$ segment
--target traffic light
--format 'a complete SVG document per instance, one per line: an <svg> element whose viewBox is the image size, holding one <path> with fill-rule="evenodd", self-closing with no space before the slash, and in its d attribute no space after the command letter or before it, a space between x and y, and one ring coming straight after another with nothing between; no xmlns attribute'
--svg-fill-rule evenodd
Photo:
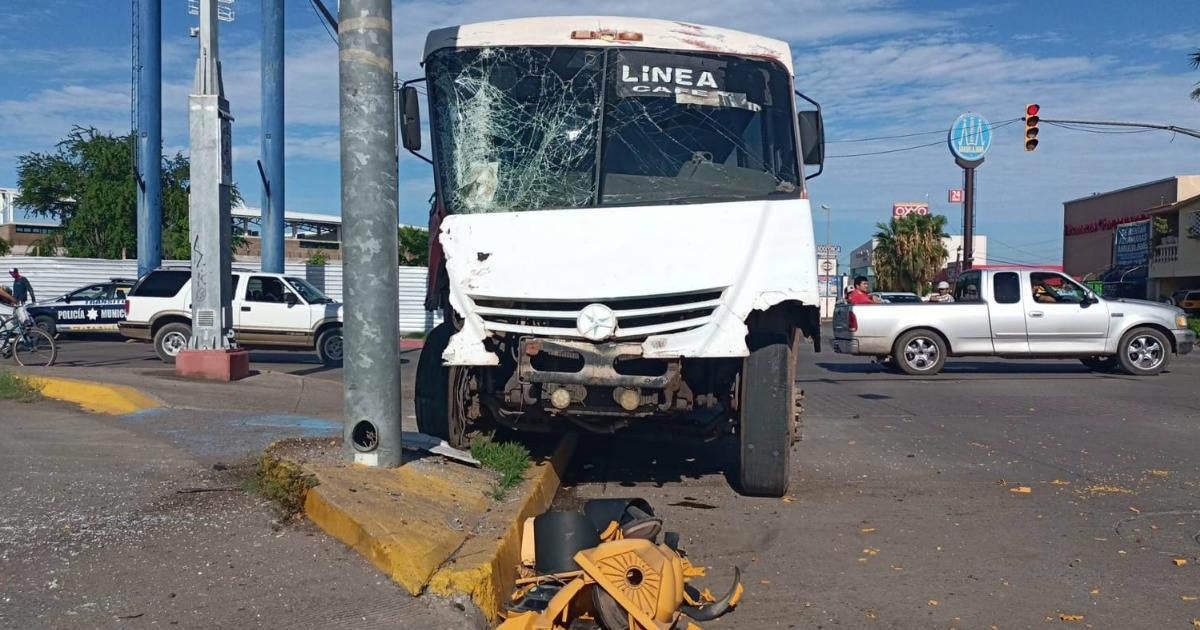
<svg viewBox="0 0 1200 630"><path fill-rule="evenodd" d="M1024 117L1025 129L1025 151L1034 151L1038 145L1038 131L1040 105L1036 104L1027 104Z"/></svg>

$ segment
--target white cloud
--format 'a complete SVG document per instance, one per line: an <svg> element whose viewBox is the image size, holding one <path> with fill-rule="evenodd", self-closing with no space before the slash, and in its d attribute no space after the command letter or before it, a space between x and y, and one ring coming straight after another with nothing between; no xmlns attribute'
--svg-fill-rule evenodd
<svg viewBox="0 0 1200 630"><path fill-rule="evenodd" d="M101 130L119 133L127 132L130 124L130 106L128 85L83 86L71 84L58 88L42 90L15 98L0 100L0 124L5 144L25 146L25 151L48 151L74 125L95 127Z"/></svg>
<svg viewBox="0 0 1200 630"><path fill-rule="evenodd" d="M798 88L823 103L830 139L910 133L947 127L959 112L974 109L997 121L1019 117L1026 102L1040 102L1045 118L1127 119L1188 124L1200 111L1187 96L1198 77L1187 70L1185 56L1169 66L1133 65L1113 53L1096 55L1075 46L1067 28L1018 35L985 31L987 39L956 27L963 19L1012 9L994 6L948 11L916 10L891 0L766 2L755 5L669 0L654 3L614 0L597 9L562 0L469 0L441 3L424 0L394 3L396 69L402 79L420 75L418 64L426 33L437 27L513 17L596 13L681 19L768 35L793 42ZM1022 151L1019 124L997 130L993 152L979 172L978 226L1011 246L1057 256L1062 200L1188 171L1200 171L1200 142L1158 134L1094 135L1043 125L1041 147L1033 154ZM23 93L10 88L0 106L0 145L46 150L76 121L118 131L128 128L127 49L46 48L26 49L22 62L52 87ZM872 222L886 218L892 200L928 198L957 225L956 208L943 203L946 188L959 186L960 172L941 145L918 151L829 161L825 175L812 181L813 200L835 207L836 229L852 246L867 239ZM313 18L289 25L286 68L288 162L329 172L327 189L336 187L338 102L337 49ZM246 28L223 33L222 51L225 86L233 108L236 169L244 187L256 187L260 98L258 33ZM195 40L164 34L164 135L169 146L186 146L186 104L193 71ZM427 169L402 155L402 204L406 216L424 216L432 181ZM870 143L829 145L829 154L861 153L938 141L935 135ZM1197 46L1193 34L1133 36L1150 49L1189 51ZM1031 52L1031 42L1077 53L1054 55ZM320 206L292 193L296 206Z"/></svg>

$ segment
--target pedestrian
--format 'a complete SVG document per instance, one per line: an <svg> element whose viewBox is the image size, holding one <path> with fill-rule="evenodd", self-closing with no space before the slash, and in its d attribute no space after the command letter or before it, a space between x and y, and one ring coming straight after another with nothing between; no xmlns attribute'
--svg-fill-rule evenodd
<svg viewBox="0 0 1200 630"><path fill-rule="evenodd" d="M870 295L869 280L863 276L857 276L854 280L854 288L850 293L847 300L850 304L872 304L882 302L879 298Z"/></svg>
<svg viewBox="0 0 1200 630"><path fill-rule="evenodd" d="M933 303L950 303L954 302L953 294L952 296L949 291L951 285L946 281L942 281L938 283L936 292L930 295L927 301Z"/></svg>
<svg viewBox="0 0 1200 630"><path fill-rule="evenodd" d="M36 299L33 288L28 279L20 274L18 268L13 268L9 272L14 281L12 289L12 297L17 305L28 303L35 303Z"/></svg>

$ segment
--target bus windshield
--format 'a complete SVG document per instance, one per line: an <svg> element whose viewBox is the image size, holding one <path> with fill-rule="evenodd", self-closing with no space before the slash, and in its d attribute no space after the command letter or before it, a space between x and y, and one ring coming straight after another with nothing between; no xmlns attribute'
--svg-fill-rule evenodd
<svg viewBox="0 0 1200 630"><path fill-rule="evenodd" d="M781 66L766 61L714 54L564 47L507 47L437 51L427 62L432 119L431 123L440 189L449 212L470 213L796 197L801 194L789 76Z"/></svg>

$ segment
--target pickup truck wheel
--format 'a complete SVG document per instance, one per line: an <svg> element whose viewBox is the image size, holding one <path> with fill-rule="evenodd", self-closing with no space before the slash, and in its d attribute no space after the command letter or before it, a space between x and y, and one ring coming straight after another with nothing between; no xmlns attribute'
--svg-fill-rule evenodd
<svg viewBox="0 0 1200 630"><path fill-rule="evenodd" d="M327 330L320 335L317 342L317 352L321 362L327 367L334 368L343 366L343 330L339 327L335 327Z"/></svg>
<svg viewBox="0 0 1200 630"><path fill-rule="evenodd" d="M795 349L787 337L782 336L754 343L749 356L744 361L740 382L739 429L740 445L739 478L742 493L749 495L780 497L787 492L789 481L789 465L793 420L796 409L795 374Z"/></svg>
<svg viewBox="0 0 1200 630"><path fill-rule="evenodd" d="M895 344L893 355L897 367L906 374L913 375L934 375L939 373L945 365L947 351L945 344L939 335L929 330L919 329L902 334Z"/></svg>
<svg viewBox="0 0 1200 630"><path fill-rule="evenodd" d="M178 354L187 347L191 334L191 329L188 324L180 323L169 323L160 328L154 336L154 346L156 354L164 363L174 364Z"/></svg>
<svg viewBox="0 0 1200 630"><path fill-rule="evenodd" d="M1090 370L1098 372L1111 372L1118 368L1120 364L1119 358L1115 356L1095 356L1080 359L1081 363Z"/></svg>
<svg viewBox="0 0 1200 630"><path fill-rule="evenodd" d="M1124 335L1120 344L1120 352L1118 356L1121 367L1131 375L1140 376L1157 375L1168 367L1171 351L1171 346L1164 334L1151 328L1135 328Z"/></svg>
<svg viewBox="0 0 1200 630"><path fill-rule="evenodd" d="M444 322L433 329L426 338L424 345L419 355L414 388L414 406L418 429L422 433L443 439L455 447L465 446L465 428L452 432L450 418L450 385L451 369L442 365L442 355L455 331L452 323Z"/></svg>

